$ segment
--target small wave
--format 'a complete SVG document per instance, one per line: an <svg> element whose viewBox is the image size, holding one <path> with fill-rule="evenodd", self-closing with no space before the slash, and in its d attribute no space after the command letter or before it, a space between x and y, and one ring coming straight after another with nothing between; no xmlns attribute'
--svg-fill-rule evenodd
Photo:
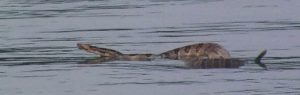
<svg viewBox="0 0 300 95"><path fill-rule="evenodd" d="M198 84L202 84L207 82L193 81L159 81L157 82L129 82L113 83L105 83L99 84L97 85L102 86L117 85L183 85Z"/></svg>

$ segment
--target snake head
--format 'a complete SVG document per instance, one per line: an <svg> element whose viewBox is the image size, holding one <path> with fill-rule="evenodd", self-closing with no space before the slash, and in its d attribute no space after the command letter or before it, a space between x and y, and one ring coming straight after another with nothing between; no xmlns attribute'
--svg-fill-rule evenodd
<svg viewBox="0 0 300 95"><path fill-rule="evenodd" d="M81 50L84 50L88 52L93 53L95 51L92 49L92 45L89 43L77 43L77 47Z"/></svg>

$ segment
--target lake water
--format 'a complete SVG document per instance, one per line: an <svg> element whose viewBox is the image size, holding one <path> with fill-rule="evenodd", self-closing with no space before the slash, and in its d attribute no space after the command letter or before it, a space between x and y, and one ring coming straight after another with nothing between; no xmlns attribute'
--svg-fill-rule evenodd
<svg viewBox="0 0 300 95"><path fill-rule="evenodd" d="M0 0L0 95L7 95L244 95L300 95L300 14L299 10L300 0ZM181 46L203 42L214 42L220 44L230 51L232 56L239 58L254 59L262 49L267 49L268 53L263 60L270 70L264 70L251 62L237 69L185 69L182 61L170 60L138 61L116 61L99 64L84 64L88 61L94 59L95 55L79 50L75 45L80 42L88 42L100 47L110 48L126 53L153 53L157 54Z"/></svg>

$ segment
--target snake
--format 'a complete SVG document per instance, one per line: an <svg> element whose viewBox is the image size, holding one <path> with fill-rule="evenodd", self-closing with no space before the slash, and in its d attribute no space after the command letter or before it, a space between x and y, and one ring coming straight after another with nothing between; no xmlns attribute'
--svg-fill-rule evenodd
<svg viewBox="0 0 300 95"><path fill-rule="evenodd" d="M146 53L136 54L126 54L116 50L94 46L88 43L77 43L77 47L80 49L85 51L91 53L98 55L97 61L103 62L110 61L117 61L115 60L124 61L145 61L152 60L158 58L176 60L183 60L188 67L193 68L238 68L246 63L246 60L242 60L241 58L232 58L228 50L216 43L198 43L184 46L176 48L163 52L159 54ZM265 64L261 62L261 60L265 55L267 51L268 50L263 50L263 51L259 53L257 57L255 58L254 63L265 69L267 69L266 65Z"/></svg>

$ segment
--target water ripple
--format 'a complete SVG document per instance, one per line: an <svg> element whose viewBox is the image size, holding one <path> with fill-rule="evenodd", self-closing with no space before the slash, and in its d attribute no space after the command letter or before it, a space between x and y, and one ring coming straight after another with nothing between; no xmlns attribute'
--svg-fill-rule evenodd
<svg viewBox="0 0 300 95"><path fill-rule="evenodd" d="M30 65L41 65L58 64L66 64L70 63L73 64L77 64L77 62L79 62L85 59L84 57L10 57L6 58L0 58L1 61L0 66L13 66Z"/></svg>
<svg viewBox="0 0 300 95"><path fill-rule="evenodd" d="M12 77L19 78L31 78L44 77L55 77L57 75L26 75L22 76L14 76Z"/></svg>
<svg viewBox="0 0 300 95"><path fill-rule="evenodd" d="M93 1L91 2L96 1L109 1L107 0L11 0L14 2L12 3L25 4L50 4L48 3L53 4L58 4L71 3L80 2L89 1Z"/></svg>
<svg viewBox="0 0 300 95"><path fill-rule="evenodd" d="M60 94L76 94L80 93L91 94L99 93L108 94L122 94L127 95L146 94L150 95L154 93L171 95L178 94L198 95L203 94L280 94L300 94L299 79L300 61L299 52L300 46L299 39L300 21L297 13L299 0L271 0L264 2L257 0L0 0L0 85L0 95L19 94L36 95L54 92ZM145 61L123 61L101 62L95 63L96 55L87 53L76 48L76 42L90 42L102 47L115 49L125 53L158 53L182 46L202 42L215 42L220 44L230 51L232 56L253 60L260 48L268 49L268 53L262 61L268 66L270 70L263 70L251 61L238 69L187 69L182 61L159 60ZM132 90L141 90L140 93ZM169 89L158 88L162 86Z"/></svg>
<svg viewBox="0 0 300 95"><path fill-rule="evenodd" d="M114 83L102 83L97 85L101 86L105 86L116 85L162 85L160 86L169 85L183 85L198 84L202 84L207 82L193 81L167 81L165 82L159 81L157 82L130 82Z"/></svg>
<svg viewBox="0 0 300 95"><path fill-rule="evenodd" d="M78 70L76 69L40 69L42 70L37 70L23 71L24 72L46 72L53 71L58 72L65 71L69 71Z"/></svg>
<svg viewBox="0 0 300 95"><path fill-rule="evenodd" d="M124 28L114 28L110 29L90 29L76 30L70 30L56 31L52 31L40 32L43 33L62 33L77 32L101 32L106 31L104 32L115 31L127 31L138 30L138 29Z"/></svg>

